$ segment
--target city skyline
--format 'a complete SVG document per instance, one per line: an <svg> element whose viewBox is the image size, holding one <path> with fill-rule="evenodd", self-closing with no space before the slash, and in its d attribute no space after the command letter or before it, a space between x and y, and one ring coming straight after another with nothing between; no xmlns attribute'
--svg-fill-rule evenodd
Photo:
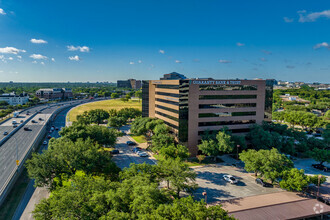
<svg viewBox="0 0 330 220"><path fill-rule="evenodd" d="M190 78L209 77L217 79L238 78L242 79L273 78L280 80L329 83L330 30L326 28L330 21L330 2L322 1L317 4L307 1L275 1L270 2L256 1L253 5L243 1L228 2L220 1L169 1L156 3L144 0L139 2L131 1L112 2L96 1L92 4L76 1L58 1L53 3L40 1L34 1L33 5L26 2L0 1L0 81L29 82L50 82L107 81L114 82L118 79L134 78L139 79L157 79L165 73L178 72Z"/></svg>

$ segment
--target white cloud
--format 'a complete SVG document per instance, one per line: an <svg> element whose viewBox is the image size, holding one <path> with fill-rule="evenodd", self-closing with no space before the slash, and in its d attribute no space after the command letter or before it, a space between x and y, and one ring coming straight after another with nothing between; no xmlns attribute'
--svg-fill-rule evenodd
<svg viewBox="0 0 330 220"><path fill-rule="evenodd" d="M17 56L18 59L22 59L22 56L18 55L20 56Z"/></svg>
<svg viewBox="0 0 330 220"><path fill-rule="evenodd" d="M9 57L8 60L13 60L13 57Z"/></svg>
<svg viewBox="0 0 330 220"><path fill-rule="evenodd" d="M0 73L3 73L5 71L1 70L0 69Z"/></svg>
<svg viewBox="0 0 330 220"><path fill-rule="evenodd" d="M319 12L313 12L308 14L307 15L305 10L301 11L298 11L299 17L299 22L303 23L306 22L314 22L318 19L322 17L329 18L330 18L330 10L326 10Z"/></svg>
<svg viewBox="0 0 330 220"><path fill-rule="evenodd" d="M5 11L1 8L0 9L0 14L2 15L6 15Z"/></svg>
<svg viewBox="0 0 330 220"><path fill-rule="evenodd" d="M17 54L21 52L27 52L24 50L19 49L12 47L7 47L3 48L0 48L0 53L7 54Z"/></svg>
<svg viewBox="0 0 330 220"><path fill-rule="evenodd" d="M183 62L179 60L175 60L175 63L181 63Z"/></svg>
<svg viewBox="0 0 330 220"><path fill-rule="evenodd" d="M76 47L72 45L68 46L67 47L68 51L75 51L86 52L90 52L90 48L86 46L76 46Z"/></svg>
<svg viewBox="0 0 330 220"><path fill-rule="evenodd" d="M131 61L132 62L129 62L130 65L134 65L135 63Z"/></svg>
<svg viewBox="0 0 330 220"><path fill-rule="evenodd" d="M284 17L283 20L287 23L291 23L295 20L292 18Z"/></svg>
<svg viewBox="0 0 330 220"><path fill-rule="evenodd" d="M238 47L245 46L245 44L243 43L237 42L236 44Z"/></svg>
<svg viewBox="0 0 330 220"><path fill-rule="evenodd" d="M40 54L34 54L30 55L30 58L40 60L41 59L46 60L44 59L49 59L47 57Z"/></svg>
<svg viewBox="0 0 330 220"><path fill-rule="evenodd" d="M33 64L37 64L37 61L32 61Z"/></svg>
<svg viewBox="0 0 330 220"><path fill-rule="evenodd" d="M30 42L36 44L44 44L48 43L48 42L42 39L31 39Z"/></svg>
<svg viewBox="0 0 330 220"><path fill-rule="evenodd" d="M78 61L82 59L77 55L73 56L71 56L67 59L74 61Z"/></svg>
<svg viewBox="0 0 330 220"><path fill-rule="evenodd" d="M232 63L231 62L230 60L223 60L221 59L217 62L226 64L228 63Z"/></svg>
<svg viewBox="0 0 330 220"><path fill-rule="evenodd" d="M318 44L317 44L312 48L317 49L318 49L322 47L329 49L330 49L330 44L326 43L328 42L323 42Z"/></svg>
<svg viewBox="0 0 330 220"><path fill-rule="evenodd" d="M55 62L55 58L51 58L51 61Z"/></svg>
<svg viewBox="0 0 330 220"><path fill-rule="evenodd" d="M159 50L159 53L164 54L165 54L165 51L163 50Z"/></svg>
<svg viewBox="0 0 330 220"><path fill-rule="evenodd" d="M39 64L46 65L44 64L46 63L42 62Z"/></svg>
<svg viewBox="0 0 330 220"><path fill-rule="evenodd" d="M142 60L138 60L138 63L141 64L142 62Z"/></svg>

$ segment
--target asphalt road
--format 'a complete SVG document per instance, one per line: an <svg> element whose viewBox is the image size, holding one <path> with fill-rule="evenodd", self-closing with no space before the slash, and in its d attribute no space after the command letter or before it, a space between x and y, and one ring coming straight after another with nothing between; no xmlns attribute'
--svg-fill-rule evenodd
<svg viewBox="0 0 330 220"><path fill-rule="evenodd" d="M45 188L38 188L42 193L38 194L33 197L32 196L36 189L34 186L34 180L30 180L30 182L22 199L12 219L14 220L19 219L33 219L31 213L34 209L34 204L38 203L40 200L39 196L44 197L46 192L46 194L48 194L48 190L43 189ZM61 129L61 128L65 127L66 116L67 112L71 109L66 109L59 113L55 119L50 125L51 126L49 127L54 126L60 129L59 130L55 130L51 133L46 134L52 137L56 138L60 137L59 133L58 133ZM39 153L48 148L48 144L46 145L42 145L39 150ZM46 136L43 141L47 141L47 144L49 140ZM36 200L37 201L32 201L29 203L30 199L32 200Z"/></svg>
<svg viewBox="0 0 330 220"><path fill-rule="evenodd" d="M22 127L11 137L2 145L0 147L0 189L2 188L7 180L15 169L17 169L16 162L17 159L21 161L25 156L37 136L42 128L45 124L48 119L55 110L61 106L55 105L50 105L49 107L36 115L33 119L27 123L24 127L28 127L30 130L26 132ZM29 109L31 114L35 113L48 106L44 105ZM77 103L82 101L72 101L70 102L62 103L58 105L73 103L77 102ZM32 120L36 120L36 123L32 123ZM43 120L39 120L40 117Z"/></svg>
<svg viewBox="0 0 330 220"><path fill-rule="evenodd" d="M141 157L136 154L132 152L132 149L139 145L133 146L129 146L125 143L128 141L134 141L130 136L126 135L125 136L117 138L117 143L115 147L115 148L119 150L120 154L114 155L113 160L117 165L119 167L122 169L129 166L132 163L140 164L144 163L151 164L156 164L155 160L149 157ZM124 131L126 134L129 130L130 126L125 126L121 128L121 131Z"/></svg>

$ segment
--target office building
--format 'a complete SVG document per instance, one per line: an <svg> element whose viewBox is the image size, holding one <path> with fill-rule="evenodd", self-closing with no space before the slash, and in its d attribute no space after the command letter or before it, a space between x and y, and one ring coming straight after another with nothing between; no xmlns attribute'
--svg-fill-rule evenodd
<svg viewBox="0 0 330 220"><path fill-rule="evenodd" d="M0 95L0 101L4 101L8 103L10 105L14 105L12 106L18 105L22 105L26 104L29 100L29 97L27 93L23 92L22 94L18 95L17 95L13 92L11 93L5 93Z"/></svg>
<svg viewBox="0 0 330 220"><path fill-rule="evenodd" d="M131 79L127 79L129 80L117 80L117 88L123 88L136 89L140 89L141 87L141 80Z"/></svg>
<svg viewBox="0 0 330 220"><path fill-rule="evenodd" d="M189 79L167 80L155 80L143 81L142 92L142 111L144 117L153 117L161 119L169 126L175 135L178 142L187 146L192 156L195 156L198 152L197 145L200 143L201 137L206 131L218 131L225 126L234 134L246 134L249 130L251 125L256 124L261 124L263 120L271 120L272 108L272 104L273 82L265 80L217 80L209 78L210 79Z"/></svg>
<svg viewBox="0 0 330 220"><path fill-rule="evenodd" d="M40 89L36 91L36 95L39 99L52 100L53 100L72 99L73 97L72 89L68 88L53 88L49 89Z"/></svg>

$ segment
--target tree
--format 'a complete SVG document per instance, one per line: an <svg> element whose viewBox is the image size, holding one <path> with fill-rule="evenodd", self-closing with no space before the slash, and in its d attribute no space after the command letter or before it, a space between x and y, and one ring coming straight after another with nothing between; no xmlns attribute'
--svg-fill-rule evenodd
<svg viewBox="0 0 330 220"><path fill-rule="evenodd" d="M170 144L172 145L162 147L159 151L160 155L161 155L166 159L170 158L173 159L180 158L181 160L186 159L188 158L190 154L187 147L182 145L178 145Z"/></svg>
<svg viewBox="0 0 330 220"><path fill-rule="evenodd" d="M308 176L309 178L309 183L311 183L317 185L320 183L320 185L324 183L324 181L325 183L327 179L324 175L320 175L320 174L318 175ZM320 181L319 183L319 176L321 176Z"/></svg>
<svg viewBox="0 0 330 220"><path fill-rule="evenodd" d="M118 129L124 125L125 125L127 121L124 117L120 117L116 116L114 117L110 117L108 120L108 126L117 128Z"/></svg>
<svg viewBox="0 0 330 220"><path fill-rule="evenodd" d="M139 103L142 98L142 91L141 90L137 90L136 92L135 90L135 97L138 97L139 99Z"/></svg>
<svg viewBox="0 0 330 220"><path fill-rule="evenodd" d="M95 110L85 111L82 115L78 115L77 117L77 121L80 123L85 124L89 124L94 123L99 124L103 123L103 121L109 118L109 112L106 111L102 109L93 109Z"/></svg>
<svg viewBox="0 0 330 220"><path fill-rule="evenodd" d="M248 150L243 152L239 154L239 158L243 161L245 166L244 169L249 172L254 172L256 177L262 166L262 158L260 154L255 150L254 149L250 149Z"/></svg>
<svg viewBox="0 0 330 220"><path fill-rule="evenodd" d="M234 149L234 143L231 139L231 137L227 132L226 134L226 129L222 130L224 131L219 131L217 135L216 136L218 148L220 152L229 153L231 153Z"/></svg>
<svg viewBox="0 0 330 220"><path fill-rule="evenodd" d="M217 145L216 141L211 139L212 140L202 140L201 144L198 145L198 149L202 151L203 153L214 157L214 161L216 161L216 159L220 152Z"/></svg>
<svg viewBox="0 0 330 220"><path fill-rule="evenodd" d="M49 148L42 153L44 154L38 154L34 153L31 159L26 162L26 166L28 171L28 174L31 179L35 179L35 184L38 186L48 186L52 189L62 185L63 181L68 179L79 170L83 171L87 174L95 174L100 175L105 174L110 178L115 179L118 174L119 169L111 160L108 154L102 150L98 144L94 144L91 139L84 140L80 139L73 143L70 139L64 138L60 138L58 139L52 139L49 144Z"/></svg>
<svg viewBox="0 0 330 220"><path fill-rule="evenodd" d="M285 189L289 191L301 191L306 187L308 186L309 180L308 176L304 174L304 170L303 169L299 170L295 168L291 168L293 169L283 171L282 175L282 179L279 184L280 184L280 187Z"/></svg>
<svg viewBox="0 0 330 220"><path fill-rule="evenodd" d="M207 156L203 155L198 155L196 156L200 164L201 162L202 164L202 162L205 158Z"/></svg>
<svg viewBox="0 0 330 220"><path fill-rule="evenodd" d="M104 145L113 146L116 142L117 137L119 132L115 129L108 129L107 127L94 125L86 125L77 123L73 123L73 125L69 127L61 128L63 129L59 132L61 136L64 136L74 142L81 138L84 140L86 140L89 138L98 143L102 145Z"/></svg>
<svg viewBox="0 0 330 220"><path fill-rule="evenodd" d="M153 150L158 151L163 147L170 146L168 145L174 144L174 137L171 135L169 135L169 127L164 124L158 124L160 125L156 125L154 129L154 134L151 139L152 139L152 142Z"/></svg>
<svg viewBox="0 0 330 220"><path fill-rule="evenodd" d="M128 100L131 99L131 95L130 94L126 94L125 98Z"/></svg>
<svg viewBox="0 0 330 220"><path fill-rule="evenodd" d="M309 155L315 160L319 162L320 162L321 166L324 162L330 162L330 151L326 149L324 149L314 148L313 150L309 152Z"/></svg>
<svg viewBox="0 0 330 220"><path fill-rule="evenodd" d="M163 160L159 161L159 165L161 174L167 182L167 184L168 188L173 187L176 193L177 197L180 197L180 192L183 190L192 190L196 188L197 186L195 182L196 174L195 172L189 169L189 166L181 161L179 157L175 159L171 159Z"/></svg>
<svg viewBox="0 0 330 220"><path fill-rule="evenodd" d="M113 99L119 98L119 94L117 93L112 93L111 96L112 100Z"/></svg>

